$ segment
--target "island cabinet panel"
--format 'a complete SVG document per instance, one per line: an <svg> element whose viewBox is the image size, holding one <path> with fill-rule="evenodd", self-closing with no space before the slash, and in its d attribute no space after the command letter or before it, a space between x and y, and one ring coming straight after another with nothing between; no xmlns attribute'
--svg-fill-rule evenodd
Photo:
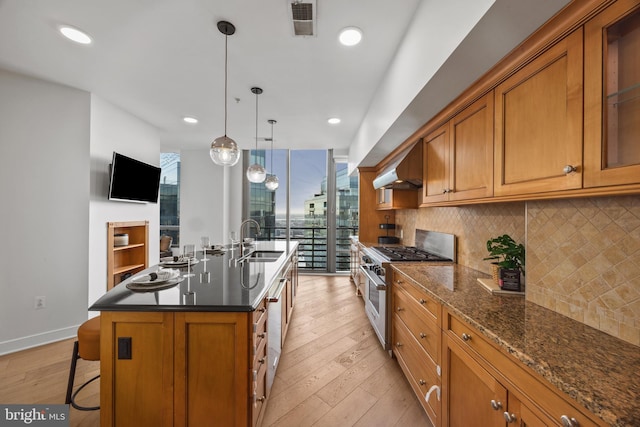
<svg viewBox="0 0 640 427"><path fill-rule="evenodd" d="M640 146L638 140L640 133L640 5L637 0L619 0L585 24L585 168L584 187L595 187L615 185L637 184L640 179Z"/></svg>
<svg viewBox="0 0 640 427"><path fill-rule="evenodd" d="M264 381L266 370L266 311L263 302L255 312L102 312L101 321L101 426L201 426L206 425L253 426L260 421L265 400Z"/></svg>
<svg viewBox="0 0 640 427"><path fill-rule="evenodd" d="M173 394L174 373L173 368L173 313L149 313L103 312L101 316L101 340L100 344L101 356L101 414L101 426L135 427L144 425L165 426L172 426L174 405Z"/></svg>
<svg viewBox="0 0 640 427"><path fill-rule="evenodd" d="M495 135L494 196L520 195L581 188L583 172L582 161L583 95L583 44L581 27L563 39L509 77L495 89ZM565 166L573 168L567 174Z"/></svg>
<svg viewBox="0 0 640 427"><path fill-rule="evenodd" d="M249 321L247 313L175 313L175 426L198 426L209 425L213 422L228 426L248 426L248 406L249 362L247 348L249 340Z"/></svg>

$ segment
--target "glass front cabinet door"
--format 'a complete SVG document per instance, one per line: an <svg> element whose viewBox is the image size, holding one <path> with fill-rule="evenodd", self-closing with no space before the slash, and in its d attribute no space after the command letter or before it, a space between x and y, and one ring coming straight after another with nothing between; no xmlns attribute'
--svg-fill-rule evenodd
<svg viewBox="0 0 640 427"><path fill-rule="evenodd" d="M640 184L640 5L637 0L618 0L591 20L585 26L585 132L584 137L585 151L584 187L592 187Z"/></svg>

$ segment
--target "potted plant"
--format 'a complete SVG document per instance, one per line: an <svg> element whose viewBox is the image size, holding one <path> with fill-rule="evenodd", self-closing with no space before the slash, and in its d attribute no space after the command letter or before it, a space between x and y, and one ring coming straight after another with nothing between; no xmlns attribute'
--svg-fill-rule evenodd
<svg viewBox="0 0 640 427"><path fill-rule="evenodd" d="M525 274L525 248L523 244L517 244L509 235L505 234L491 239L487 240L487 249L490 255L483 260L492 260L499 270L497 276L499 279L498 283L502 289L507 290L521 291L521 283L520 276Z"/></svg>

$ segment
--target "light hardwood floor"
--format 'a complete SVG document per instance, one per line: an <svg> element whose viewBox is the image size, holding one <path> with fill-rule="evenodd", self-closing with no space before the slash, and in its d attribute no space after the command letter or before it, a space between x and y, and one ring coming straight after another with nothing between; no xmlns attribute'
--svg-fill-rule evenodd
<svg viewBox="0 0 640 427"><path fill-rule="evenodd" d="M395 360L383 351L366 317L362 299L355 296L354 288L347 277L335 276L300 276L298 298L263 422L263 427L310 426L344 427L349 426L387 427L398 426L431 426ZM73 339L59 342L0 357L0 404L51 404L64 403ZM70 427L99 426L99 411L83 412L70 408ZM78 360L76 384L80 384L99 372L99 363ZM78 403L89 405L97 404L99 400L99 380L82 392Z"/></svg>

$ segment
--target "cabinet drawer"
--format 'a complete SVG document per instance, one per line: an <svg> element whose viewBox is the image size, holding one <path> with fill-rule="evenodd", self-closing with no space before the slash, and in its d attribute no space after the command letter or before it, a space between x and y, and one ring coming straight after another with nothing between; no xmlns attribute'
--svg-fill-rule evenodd
<svg viewBox="0 0 640 427"><path fill-rule="evenodd" d="M256 426L259 418L266 405L266 366L262 365L259 370L253 370L253 382L252 405L252 426Z"/></svg>
<svg viewBox="0 0 640 427"><path fill-rule="evenodd" d="M421 306L428 315L434 322L439 330L441 327L441 305L431 297L427 295L425 291L420 289L415 285L413 285L408 277L401 273L394 272L394 278L393 285L407 292L416 302L420 306Z"/></svg>
<svg viewBox="0 0 640 427"><path fill-rule="evenodd" d="M261 321L261 317L266 316L266 303L264 299L263 299L253 312L253 316L252 321L254 324L258 323Z"/></svg>
<svg viewBox="0 0 640 427"><path fill-rule="evenodd" d="M401 289L393 289L393 309L398 318L402 320L410 333L420 345L436 363L440 363L440 340L441 334L440 330L436 325L433 319L428 316L425 311L416 300Z"/></svg>
<svg viewBox="0 0 640 427"><path fill-rule="evenodd" d="M263 338L256 341L254 341L254 351L252 361L252 365L255 370L259 370L261 365L266 365L267 344L267 340Z"/></svg>
<svg viewBox="0 0 640 427"><path fill-rule="evenodd" d="M419 400L434 425L438 426L441 415L441 403L440 398L441 384L441 380L438 372L439 368L411 335L397 315L394 315L393 328L393 351L397 358L404 372ZM430 389L434 386L438 388L429 393ZM429 399L427 400L427 394L429 394Z"/></svg>

